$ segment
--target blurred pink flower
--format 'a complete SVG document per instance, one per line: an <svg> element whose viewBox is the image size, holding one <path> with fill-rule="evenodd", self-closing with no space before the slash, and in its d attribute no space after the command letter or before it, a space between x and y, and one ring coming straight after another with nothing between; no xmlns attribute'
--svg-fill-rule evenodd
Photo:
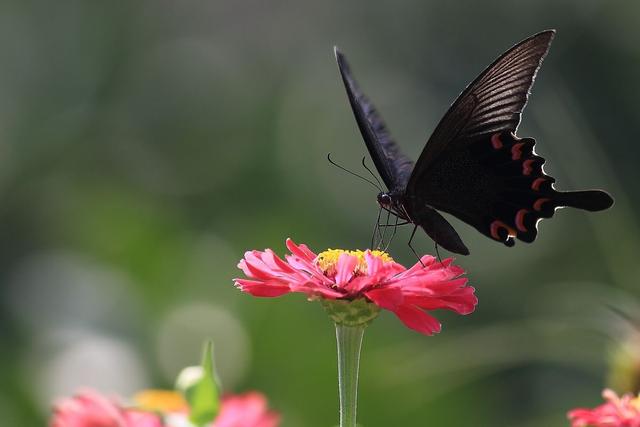
<svg viewBox="0 0 640 427"><path fill-rule="evenodd" d="M50 427L161 427L165 426L160 416L154 412L125 408L114 399L109 398L91 390L85 390L73 397L64 399L55 405ZM241 395L228 395L222 399L220 410L215 420L209 427L278 427L280 420L279 414L269 410L266 398L259 392L249 392ZM187 411L174 412L175 404L180 396L178 392L153 390L150 395L147 391L145 401L156 406L156 410L163 414L167 421L167 426L190 426Z"/></svg>
<svg viewBox="0 0 640 427"><path fill-rule="evenodd" d="M573 410L568 413L568 417L571 422L571 427L640 427L640 398L631 394L626 394L620 397L613 391L609 389L605 389L602 394L606 402L592 409L584 408L578 408Z"/></svg>
<svg viewBox="0 0 640 427"><path fill-rule="evenodd" d="M241 395L229 395L223 398L221 408L219 413L211 427L275 427L279 425L280 417L276 412L269 411L266 398L261 393L255 392L248 392Z"/></svg>
<svg viewBox="0 0 640 427"><path fill-rule="evenodd" d="M328 250L316 255L305 244L297 245L289 239L285 243L291 254L285 256L286 261L280 258L270 249L263 251L248 251L238 265L249 279L235 279L235 284L243 291L257 297L275 297L292 292L303 292L313 299L320 298L332 300L354 300L363 298L381 308L391 311L408 327L424 334L430 335L441 330L441 324L427 312L437 309L447 309L463 315L473 312L477 303L473 287L467 286L467 279L462 277L464 270L452 264L452 258L439 262L434 257L426 255L417 263L408 269L397 263L386 253L381 251L360 251Z"/></svg>
<svg viewBox="0 0 640 427"><path fill-rule="evenodd" d="M163 425L159 416L152 413L123 408L117 401L90 390L85 390L73 397L63 399L54 406L54 411L50 426L55 427L159 427Z"/></svg>

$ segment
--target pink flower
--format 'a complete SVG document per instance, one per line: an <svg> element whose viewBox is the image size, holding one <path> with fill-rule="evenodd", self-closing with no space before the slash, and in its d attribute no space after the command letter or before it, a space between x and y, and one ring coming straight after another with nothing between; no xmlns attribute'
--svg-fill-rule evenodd
<svg viewBox="0 0 640 427"><path fill-rule="evenodd" d="M605 403L592 409L584 408L578 408L573 410L568 413L568 417L571 422L571 427L640 427L640 398L630 394L626 394L619 398L613 390L605 389L602 394L603 398L607 401Z"/></svg>
<svg viewBox="0 0 640 427"><path fill-rule="evenodd" d="M221 408L219 413L211 427L278 427L280 420L280 416L276 413L268 410L266 398L261 394L257 392L248 392L241 395L229 395L223 398Z"/></svg>
<svg viewBox="0 0 640 427"><path fill-rule="evenodd" d="M119 405L116 401L91 390L86 390L71 398L64 399L55 405L53 417L50 423L50 427L162 427L161 419L156 414L130 409L126 409Z"/></svg>
<svg viewBox="0 0 640 427"><path fill-rule="evenodd" d="M154 412L125 408L114 399L109 398L91 390L86 390L71 398L64 399L55 405L53 417L50 423L50 427L164 427L161 417ZM249 392L241 395L227 395L222 400L220 410L214 422L208 427L278 427L281 418L277 413L269 411L266 398L258 392ZM179 426L191 425L188 421L188 412L181 410L174 413L176 400L180 395L175 392L167 391L161 394L156 390L150 395L146 395L145 401L155 405L162 404L155 409L162 413L167 419L169 426L175 425Z"/></svg>
<svg viewBox="0 0 640 427"><path fill-rule="evenodd" d="M257 297L275 297L292 292L306 293L310 299L347 300L363 299L392 312L408 327L424 334L430 335L441 330L441 324L427 312L432 310L447 309L463 315L473 312L477 303L473 287L467 286L467 279L462 277L464 271L459 267L452 265L452 258L440 262L430 255L423 256L420 262L408 269L397 263L386 253L381 251L360 251L328 250L317 255L304 244L297 245L288 238L286 244L291 254L285 257L286 261L280 258L270 249L263 251L248 251L238 265L249 279L235 279L235 284L243 291Z"/></svg>

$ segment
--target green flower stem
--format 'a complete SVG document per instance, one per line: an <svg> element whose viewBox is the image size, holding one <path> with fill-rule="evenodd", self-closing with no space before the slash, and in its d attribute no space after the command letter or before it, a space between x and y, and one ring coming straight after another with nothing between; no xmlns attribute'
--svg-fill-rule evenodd
<svg viewBox="0 0 640 427"><path fill-rule="evenodd" d="M367 323L356 325L348 325L336 323L336 332L338 359L339 391L340 407L340 427L356 427L357 393L360 355L362 340Z"/></svg>
<svg viewBox="0 0 640 427"><path fill-rule="evenodd" d="M340 427L356 427L357 392L360 354L363 336L366 326L376 318L380 311L379 307L363 298L353 300L320 300L323 306L335 324L336 331L338 358L339 392L340 404Z"/></svg>

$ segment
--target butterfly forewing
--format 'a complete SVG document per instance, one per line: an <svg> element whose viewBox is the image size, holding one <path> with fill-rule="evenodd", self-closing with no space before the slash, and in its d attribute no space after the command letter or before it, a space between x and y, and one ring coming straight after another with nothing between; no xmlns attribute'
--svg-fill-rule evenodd
<svg viewBox="0 0 640 427"><path fill-rule="evenodd" d="M466 144L481 136L503 131L515 132L520 121L521 114L526 104L531 86L556 32L549 30L532 36L513 47L502 55L476 78L461 94L452 105L438 125L427 143L413 171L408 184L408 191L418 191L424 180L428 179L429 169L437 160L438 156L445 150L453 145Z"/></svg>
<svg viewBox="0 0 640 427"><path fill-rule="evenodd" d="M413 162L401 152L398 146L392 138L384 122L373 105L360 89L353 76L345 56L335 47L336 59L355 118L369 152L379 173L389 190L404 189L413 168Z"/></svg>

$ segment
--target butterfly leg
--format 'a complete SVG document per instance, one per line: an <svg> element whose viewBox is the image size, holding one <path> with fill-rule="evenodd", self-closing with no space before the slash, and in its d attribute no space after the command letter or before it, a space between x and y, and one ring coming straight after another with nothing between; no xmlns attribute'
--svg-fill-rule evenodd
<svg viewBox="0 0 640 427"><path fill-rule="evenodd" d="M393 226L393 231L391 236L384 249L384 252L388 252L387 251L390 245L396 234L399 221L399 217L397 215L395 218L395 222Z"/></svg>
<svg viewBox="0 0 640 427"><path fill-rule="evenodd" d="M395 223L392 225L390 226L395 227L402 226L406 225L413 224L413 223L406 221L408 222L401 222ZM378 224L379 227L384 227L387 225L385 224Z"/></svg>
<svg viewBox="0 0 640 427"><path fill-rule="evenodd" d="M412 232L409 240L407 244L422 266L425 267L424 263L421 260L421 258L411 244L415 234L418 227L418 225L414 225L414 228Z"/></svg>
<svg viewBox="0 0 640 427"><path fill-rule="evenodd" d="M436 241L435 243L435 250L437 257L438 261L442 264L441 256L440 256L438 247L438 243Z"/></svg>
<svg viewBox="0 0 640 427"><path fill-rule="evenodd" d="M376 234L376 232L379 236L381 235L380 228L381 224L380 223L380 219L382 211L382 207L380 207L375 224L373 232L371 238L371 243L370 247L373 251L374 245L374 241Z"/></svg>
<svg viewBox="0 0 640 427"><path fill-rule="evenodd" d="M387 214L384 226L381 234L381 238L376 247L379 248L384 244L385 238L387 233L387 229L390 225L390 220L391 212L387 210Z"/></svg>

